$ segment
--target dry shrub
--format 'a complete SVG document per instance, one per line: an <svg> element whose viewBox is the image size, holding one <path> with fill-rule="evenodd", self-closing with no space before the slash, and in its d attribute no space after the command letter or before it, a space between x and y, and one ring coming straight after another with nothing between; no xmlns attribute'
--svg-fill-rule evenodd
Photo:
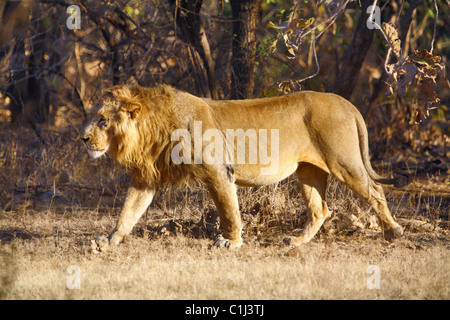
<svg viewBox="0 0 450 320"><path fill-rule="evenodd" d="M2 169L0 173L0 209L12 210L29 208L39 210L46 208L51 204L59 203L68 207L73 206L91 207L97 205L100 197L107 195L113 198L127 186L128 179L124 170L114 164L112 160L107 158L100 160L107 163L101 166L89 158L79 138L79 131L72 128L53 130L42 130L41 137L37 137L33 131L28 129L15 130L12 124L0 124L1 137L0 162Z"/></svg>

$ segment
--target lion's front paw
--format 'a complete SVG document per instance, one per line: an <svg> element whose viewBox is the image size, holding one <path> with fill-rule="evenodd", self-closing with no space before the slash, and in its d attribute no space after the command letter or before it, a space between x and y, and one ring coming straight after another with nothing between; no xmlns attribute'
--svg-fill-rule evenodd
<svg viewBox="0 0 450 320"><path fill-rule="evenodd" d="M221 248L235 249L241 247L242 245L242 241L241 239L237 240L232 240L224 238L222 235L219 235L215 241L214 244L214 246Z"/></svg>
<svg viewBox="0 0 450 320"><path fill-rule="evenodd" d="M109 246L109 239L105 237L97 237L93 240L91 240L91 248L93 253L95 254L99 254L100 252L104 252L108 250Z"/></svg>

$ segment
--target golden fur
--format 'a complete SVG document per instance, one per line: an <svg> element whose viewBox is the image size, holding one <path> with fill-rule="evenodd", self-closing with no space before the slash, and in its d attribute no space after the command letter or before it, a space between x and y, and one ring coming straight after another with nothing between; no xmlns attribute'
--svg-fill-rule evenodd
<svg viewBox="0 0 450 320"><path fill-rule="evenodd" d="M286 239L287 243L296 245L307 242L314 236L330 213L325 200L328 173L332 174L371 204L382 221L385 237L389 238L403 234L402 227L395 222L390 213L380 183L401 184L402 180L382 178L374 172L369 162L367 130L362 116L350 102L334 94L311 92L300 92L281 97L235 101L218 101L201 99L165 85L153 88L118 86L110 88L93 110L93 115L85 129L83 139L92 156L97 157L107 152L114 160L128 168L132 176L132 182L117 226L108 239L100 238L93 240L94 252L102 251L112 244L117 244L125 238L151 202L156 189L166 182L185 182L192 179L205 183L217 207L224 234L216 241L216 245L234 248L242 245L241 222L235 185L248 186L259 186L277 182L296 172L300 182L302 194L308 207L308 221L300 236ZM234 154L233 162L193 163L175 164L170 153L180 141L172 141L173 132L181 128L193 136L200 122L202 134L215 129L225 141L226 130L239 130L249 134L243 141L251 141L250 133L270 132L269 138L279 135L279 140L269 139L267 149L277 153L277 166L273 172L260 174L269 164L261 162L261 154L257 163L250 163L250 147L244 150L246 163L236 162L238 152L244 151L235 144L224 146L224 154ZM192 153L187 159L194 159ZM260 135L257 142L263 141Z"/></svg>

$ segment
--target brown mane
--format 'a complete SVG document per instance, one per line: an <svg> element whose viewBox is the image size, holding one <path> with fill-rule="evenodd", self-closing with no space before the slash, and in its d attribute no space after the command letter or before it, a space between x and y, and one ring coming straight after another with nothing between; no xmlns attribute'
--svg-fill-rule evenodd
<svg viewBox="0 0 450 320"><path fill-rule="evenodd" d="M167 182L185 183L190 176L188 171L194 168L188 168L184 165L174 165L171 160L171 151L175 142L171 141L171 135L174 130L179 127L176 122L172 107L176 89L166 85L162 85L152 88L146 88L138 86L132 87L121 85L109 89L107 94L111 94L114 100L120 102L121 108L135 113L135 128L130 128L119 122L114 123L114 133L118 148L110 151L116 161L124 166L132 173L134 178L148 185L158 187Z"/></svg>

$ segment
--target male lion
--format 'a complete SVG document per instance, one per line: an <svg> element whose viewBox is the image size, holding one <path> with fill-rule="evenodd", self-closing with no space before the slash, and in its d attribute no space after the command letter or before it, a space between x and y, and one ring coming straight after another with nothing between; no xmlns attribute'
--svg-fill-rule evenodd
<svg viewBox="0 0 450 320"><path fill-rule="evenodd" d="M331 174L372 205L381 221L385 238L389 239L403 235L403 229L391 216L380 183L400 186L406 183L405 179L385 179L375 173L369 161L368 148L368 133L362 116L350 102L335 94L304 91L279 97L234 101L214 101L200 98L165 85L153 88L118 86L109 89L94 109L94 114L85 128L82 139L92 157L97 158L107 153L116 161L126 167L132 175L131 185L116 227L108 238L100 237L92 241L94 252L104 251L110 246L119 244L130 232L151 202L157 188L167 182L200 181L205 183L218 211L223 234L214 242L218 247L236 248L242 245L241 231L242 227L236 190L236 186L262 186L280 181L296 172L307 207L307 223L300 236L286 238L285 242L296 246L311 240L330 214L325 199L328 174ZM272 154L271 163L263 162L264 154L268 155L268 149ZM225 154L226 159L221 162L220 154ZM203 141L212 141L206 147ZM259 147L250 144L259 143Z"/></svg>

